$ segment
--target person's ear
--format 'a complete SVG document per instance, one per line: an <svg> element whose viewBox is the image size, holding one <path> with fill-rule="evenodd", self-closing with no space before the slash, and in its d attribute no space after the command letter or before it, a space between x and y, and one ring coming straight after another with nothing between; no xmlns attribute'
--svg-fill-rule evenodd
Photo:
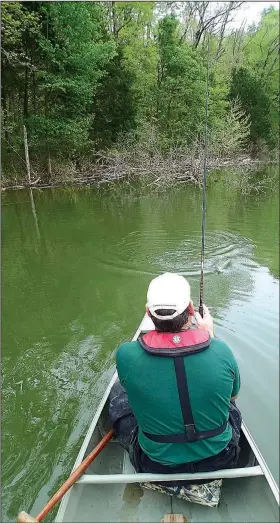
<svg viewBox="0 0 280 523"><path fill-rule="evenodd" d="M188 312L190 316L194 316L195 313L192 300L191 300L187 308Z"/></svg>
<svg viewBox="0 0 280 523"><path fill-rule="evenodd" d="M151 317L151 315L149 310L146 306L146 312L149 317Z"/></svg>

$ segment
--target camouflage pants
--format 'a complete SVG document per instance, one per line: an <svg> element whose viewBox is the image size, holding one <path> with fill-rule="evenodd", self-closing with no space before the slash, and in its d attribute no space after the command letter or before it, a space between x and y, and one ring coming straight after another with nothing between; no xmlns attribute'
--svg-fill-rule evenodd
<svg viewBox="0 0 280 523"><path fill-rule="evenodd" d="M198 462L188 463L172 466L163 465L150 459L142 450L138 442L138 428L137 421L133 413L129 404L127 394L118 380L112 388L110 395L109 415L114 430L119 442L129 454L132 463L137 472L162 473L167 473L171 474L180 473L189 473L213 471L226 468L232 468L236 466L240 452L239 443L242 419L241 414L234 402L230 402L229 421L232 427L232 438L226 448L217 455L205 459Z"/></svg>

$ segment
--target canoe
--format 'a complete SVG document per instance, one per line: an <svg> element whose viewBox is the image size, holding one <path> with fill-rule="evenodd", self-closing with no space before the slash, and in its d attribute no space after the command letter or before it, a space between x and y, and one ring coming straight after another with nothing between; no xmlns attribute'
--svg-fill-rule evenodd
<svg viewBox="0 0 280 523"><path fill-rule="evenodd" d="M55 522L84 522L130 522L160 522L165 515L178 514L182 515L190 522L231 522L250 523L279 521L279 490L246 425L243 422L240 443L244 463L237 468L197 474L159 474L135 473L127 453L115 439L111 440L83 475L63 497L56 517ZM215 508L211 508L141 487L140 484L152 485L156 482L162 485L167 481L175 482L179 485L182 480L201 481L209 482L222 479L222 491L219 505ZM110 391L117 378L117 373L115 373L101 401L87 433L73 468L75 469L98 443L111 427L108 414L108 399ZM133 339L136 340L140 334L153 329L153 323L146 314Z"/></svg>

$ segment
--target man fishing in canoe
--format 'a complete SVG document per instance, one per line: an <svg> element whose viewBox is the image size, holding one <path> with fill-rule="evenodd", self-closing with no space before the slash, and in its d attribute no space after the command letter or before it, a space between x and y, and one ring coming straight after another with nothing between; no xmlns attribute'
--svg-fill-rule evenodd
<svg viewBox="0 0 280 523"><path fill-rule="evenodd" d="M132 464L138 472L165 473L187 473L204 472L235 467L239 456L239 441L241 425L241 414L234 402L238 394L240 386L240 379L238 367L230 348L222 341L214 337L213 320L205 304L203 317L194 311L189 284L183 276L171 273L166 273L152 280L148 289L146 311L153 321L155 329L145 334L136 341L122 344L117 351L116 360L119 380L111 390L109 414L115 433L120 443L129 453ZM195 316L196 326L192 325Z"/></svg>

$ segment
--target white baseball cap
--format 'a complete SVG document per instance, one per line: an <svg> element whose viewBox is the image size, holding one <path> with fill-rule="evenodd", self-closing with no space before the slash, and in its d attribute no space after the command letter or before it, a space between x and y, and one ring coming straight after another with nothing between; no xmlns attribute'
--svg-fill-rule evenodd
<svg viewBox="0 0 280 523"><path fill-rule="evenodd" d="M161 320L170 320L181 314L188 306L191 300L190 291L190 286L187 280L181 275L173 273L165 273L151 280L147 293L147 303L146 305L152 315ZM167 316L161 316L155 312L160 309L174 310L175 312Z"/></svg>

